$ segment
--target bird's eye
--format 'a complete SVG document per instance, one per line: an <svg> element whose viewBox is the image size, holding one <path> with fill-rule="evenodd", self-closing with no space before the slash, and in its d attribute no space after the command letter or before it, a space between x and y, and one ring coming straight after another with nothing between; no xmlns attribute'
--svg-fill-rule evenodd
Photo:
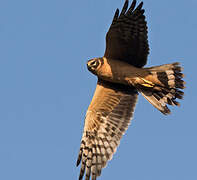
<svg viewBox="0 0 197 180"><path fill-rule="evenodd" d="M89 65L91 68L96 69L99 65L99 64L98 60L94 60L90 62Z"/></svg>
<svg viewBox="0 0 197 180"><path fill-rule="evenodd" d="M97 61L92 61L90 64L90 66L96 66L97 65Z"/></svg>
<svg viewBox="0 0 197 180"><path fill-rule="evenodd" d="M100 62L98 59L92 59L88 61L87 64L89 70L91 71L95 71L99 68Z"/></svg>

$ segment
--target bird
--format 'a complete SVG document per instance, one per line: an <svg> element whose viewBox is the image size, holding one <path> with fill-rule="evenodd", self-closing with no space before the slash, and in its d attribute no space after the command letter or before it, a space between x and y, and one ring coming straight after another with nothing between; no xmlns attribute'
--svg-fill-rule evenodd
<svg viewBox="0 0 197 180"><path fill-rule="evenodd" d="M95 180L101 175L102 169L106 166L108 161L112 159L113 154L115 153L118 146L123 135L127 129L133 117L135 107L139 94L141 94L156 108L165 115L172 113L167 105L178 106L181 104L176 99L182 99L184 94L183 90L185 87L184 74L182 73L183 69L178 62L150 67L144 67L147 62L149 51L147 22L144 14L143 3L141 1L137 7L136 5L137 1L133 0L129 8L129 0L125 0L123 7L120 13L118 8L116 11L109 29L106 35L106 49L103 57L90 59L87 63L87 67L90 72L97 76L97 83L95 92L91 102L86 113L83 133L80 145L80 148L76 165L81 164L79 179L80 180L85 176L85 180Z"/></svg>

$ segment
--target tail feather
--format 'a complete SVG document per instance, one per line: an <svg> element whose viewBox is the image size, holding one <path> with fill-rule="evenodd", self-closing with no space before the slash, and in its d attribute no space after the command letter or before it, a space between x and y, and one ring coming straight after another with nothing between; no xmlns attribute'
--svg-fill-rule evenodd
<svg viewBox="0 0 197 180"><path fill-rule="evenodd" d="M156 66L151 68L145 68L149 71L149 75L143 78L140 79L143 80L143 83L135 85L140 93L155 107L164 114L170 114L170 110L167 105L180 106L179 102L176 101L176 99L182 99L184 94L184 92L180 90L185 88L184 84L186 83L182 80L184 76L182 72L183 68L179 67L179 63L175 63L171 64L168 64L160 66Z"/></svg>

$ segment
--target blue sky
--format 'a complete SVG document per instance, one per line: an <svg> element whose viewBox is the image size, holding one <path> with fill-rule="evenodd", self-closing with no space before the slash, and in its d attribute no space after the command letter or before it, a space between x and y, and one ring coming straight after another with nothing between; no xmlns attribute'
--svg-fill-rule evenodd
<svg viewBox="0 0 197 180"><path fill-rule="evenodd" d="M0 180L57 180L77 179L80 169L75 167L82 133L85 113L90 102L96 85L96 77L89 73L86 67L86 61L91 58L103 56L105 45L105 36L117 7L122 8L124 0L100 0L96 1L90 0L77 1L59 0L1 0L0 5L0 129ZM180 108L172 108L171 116L165 116L151 106L144 98L140 96L132 123L122 140L121 144L113 158L102 172L101 180L114 179L153 180L197 180L197 145L196 94L197 38L196 34L197 28L196 0L173 0L158 1L152 0L146 0L144 4L149 30L150 53L147 66L151 66L179 61L184 68L186 85L185 96Z"/></svg>

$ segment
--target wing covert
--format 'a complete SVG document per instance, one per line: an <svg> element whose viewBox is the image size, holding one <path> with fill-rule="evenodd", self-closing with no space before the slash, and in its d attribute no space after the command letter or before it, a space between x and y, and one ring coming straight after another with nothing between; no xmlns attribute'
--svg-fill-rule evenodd
<svg viewBox="0 0 197 180"><path fill-rule="evenodd" d="M86 180L89 180L91 175L92 180L96 180L97 176L100 176L102 170L106 165L107 161L111 159L117 148L119 144L121 138L127 129L130 122L130 120L133 115L134 109L137 99L138 93L134 87L130 87L123 85L115 84L99 80L96 88L94 96L90 105L87 111L85 121L84 130L81 142L80 150L77 162L77 166L81 163L81 167L79 179L80 180L82 179L85 173Z"/></svg>
<svg viewBox="0 0 197 180"><path fill-rule="evenodd" d="M137 67L141 67L145 65L147 61L147 57L149 53L148 37L147 32L147 23L145 19L144 13L144 9L142 9L143 3L142 1L135 10L136 2L136 0L133 0L133 1L129 9L128 8L128 0L126 0L120 15L119 14L119 10L117 9L114 16L112 23L106 36L106 48L104 56L107 58L115 59L124 61L132 65Z"/></svg>

